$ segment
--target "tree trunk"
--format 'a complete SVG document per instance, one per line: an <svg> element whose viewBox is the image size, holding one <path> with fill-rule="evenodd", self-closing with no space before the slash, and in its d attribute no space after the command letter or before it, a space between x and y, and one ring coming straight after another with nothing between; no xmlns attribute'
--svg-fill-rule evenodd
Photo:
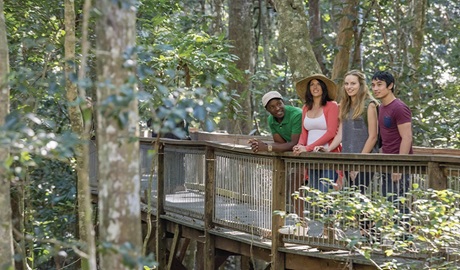
<svg viewBox="0 0 460 270"><path fill-rule="evenodd" d="M418 69L420 65L420 56L423 45L425 24L426 22L426 12L428 4L426 0L411 0L409 4L409 17L413 19L409 25L408 23L408 28L406 31L408 40L407 43L408 48L407 53L406 65L408 70L406 73L410 79L413 93L412 97L414 102L417 104L421 99L419 87L417 85L419 80L418 77L419 72Z"/></svg>
<svg viewBox="0 0 460 270"><path fill-rule="evenodd" d="M236 93L239 95L238 102L241 107L238 111L235 110L236 106L230 107L234 109L229 114L237 117L232 117L228 120L227 131L233 134L247 134L252 130L252 125L251 94L250 76L253 74L254 68L253 50L254 38L252 26L252 1L248 0L235 0L229 2L229 39L234 47L231 52L239 57L236 63L237 68L242 72L242 80L237 82L229 82L229 91L236 90Z"/></svg>
<svg viewBox="0 0 460 270"><path fill-rule="evenodd" d="M0 269L14 269L14 254L12 230L12 214L10 188L10 182L5 164L0 165L0 240ZM9 86L8 81L9 65L8 46L5 19L3 9L4 4L2 0L0 0L0 105L0 126L4 125L6 116L9 112ZM9 158L9 151L8 147L0 147L0 162L4 163Z"/></svg>
<svg viewBox="0 0 460 270"><path fill-rule="evenodd" d="M394 55L392 53L391 49L391 45L389 41L389 39L386 33L385 24L382 19L382 15L385 12L382 7L378 4L376 6L375 4L376 10L376 14L377 20L382 37L382 40L383 46L382 50L385 50L388 57L385 62L387 62L386 66L390 67L394 67L393 66L395 59Z"/></svg>
<svg viewBox="0 0 460 270"><path fill-rule="evenodd" d="M323 39L322 36L321 16L320 9L319 0L311 0L307 3L309 4L309 9L308 11L309 15L310 29L309 27L310 33L310 39L316 59L321 68L323 74L326 74L326 67L324 63L322 51L323 51L322 46Z"/></svg>
<svg viewBox="0 0 460 270"><path fill-rule="evenodd" d="M259 6L261 12L260 13L260 24L262 36L262 41L264 60L264 68L267 72L271 72L271 68L270 45L270 19L267 10L267 5L266 0L259 0L260 5Z"/></svg>
<svg viewBox="0 0 460 270"><path fill-rule="evenodd" d="M366 31L366 27L369 21L369 18L377 2L376 0L373 0L367 8L363 8L360 6L357 7L358 17L354 22L353 26L354 32L354 42L353 57L351 61L351 68L349 69L354 69L363 70L362 47L363 38Z"/></svg>
<svg viewBox="0 0 460 270"><path fill-rule="evenodd" d="M211 7L211 13L212 19L210 27L210 34L213 35L218 35L222 33L224 28L223 23L222 17L223 7L224 3L223 0L211 0L210 2L209 0Z"/></svg>
<svg viewBox="0 0 460 270"><path fill-rule="evenodd" d="M118 1L100 0L96 2L99 14L96 31L97 35L97 48L96 55L98 66L97 110L97 133L99 194L98 200L99 218L99 231L100 241L118 250L123 246L130 247L129 254L133 259L141 255L142 240L141 235L139 160L139 146L138 107L136 97L135 70L135 58L134 51L136 32L136 7L132 6L132 1L124 1L122 5ZM128 269L128 266L124 266L121 252L100 252L100 269Z"/></svg>
<svg viewBox="0 0 460 270"><path fill-rule="evenodd" d="M65 0L65 29L66 33L65 40L65 52L66 62L65 66L66 88L66 93L69 104L68 108L72 131L80 137L82 144L76 147L75 151L76 159L78 215L78 232L80 240L86 243L85 253L88 254L88 258L82 258L81 269L95 269L96 265L94 231L92 223L92 215L91 198L89 180L89 148L88 144L90 138L89 129L85 129L85 120L81 112L80 107L76 104L78 96L81 96L81 101L83 105L83 109L86 109L85 90L83 89L80 95L76 84L71 81L71 75L75 73L75 48L76 44L75 31L75 8L73 0ZM83 63L79 70L84 72L86 68L85 61ZM81 55L86 55L88 50L84 49ZM82 43L86 42L86 38L82 38ZM85 19L87 20L88 14L84 14ZM90 2L86 0L85 5Z"/></svg>
<svg viewBox="0 0 460 270"><path fill-rule="evenodd" d="M293 77L293 82L295 82L314 73L321 73L321 69L316 59L309 39L308 20L305 11L304 1L298 0L276 0L275 4L278 15L279 23L280 42L284 48L288 57L288 61Z"/></svg>
<svg viewBox="0 0 460 270"><path fill-rule="evenodd" d="M334 60L332 73L331 78L333 80L337 83L338 87L341 87L343 80L343 75L347 72L349 68L350 58L350 52L353 40L354 33L353 28L357 19L357 10L359 2L358 0L343 0L343 11L342 11L336 43L336 45L338 48L338 52L335 56Z"/></svg>

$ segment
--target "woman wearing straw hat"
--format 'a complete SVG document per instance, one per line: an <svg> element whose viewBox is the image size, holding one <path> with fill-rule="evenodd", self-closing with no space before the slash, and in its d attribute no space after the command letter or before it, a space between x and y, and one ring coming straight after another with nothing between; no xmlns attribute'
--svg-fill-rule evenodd
<svg viewBox="0 0 460 270"><path fill-rule="evenodd" d="M303 152L312 152L318 146L323 146L328 148L337 133L339 122L339 111L337 103L335 101L337 94L337 88L335 83L322 74L315 74L296 82L296 88L297 94L304 104L302 111L302 131L297 145L293 147L294 154L298 155ZM309 180L312 186L320 191L327 192L331 186L320 179L326 178L334 181L338 178L337 173L333 170L309 170ZM340 152L341 147L340 145L329 151L332 152Z"/></svg>

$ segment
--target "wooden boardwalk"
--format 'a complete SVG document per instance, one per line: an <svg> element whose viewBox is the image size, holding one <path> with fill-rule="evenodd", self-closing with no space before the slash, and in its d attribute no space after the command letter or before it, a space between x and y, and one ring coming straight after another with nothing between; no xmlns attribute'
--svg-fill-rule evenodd
<svg viewBox="0 0 460 270"><path fill-rule="evenodd" d="M388 257L382 252L373 253L372 261L362 255L355 249L348 248L345 239L359 234L358 229L338 223L348 237L322 234L324 225L312 216L308 218L309 232L304 235L282 235L277 232L287 222L274 211L295 211L293 205L298 202L291 200L289 194L293 188L289 181L291 172L304 171L305 167L327 166L339 170L378 170L382 172L398 169L413 176L411 181L425 188L441 189L448 187L460 191L460 155L457 151L429 152L429 149L420 149L420 154L411 156L383 155L353 155L313 154L307 159L286 154L280 155L269 153L254 154L243 145L247 138L229 136L224 139L206 136L206 141L184 141L162 140L162 147L157 155L150 155L153 139L141 139L142 207L143 225L145 230L148 213L152 214L154 232L151 238L149 249L154 252L161 269L217 269L230 256L241 257L241 269L254 269L253 259L261 260L265 269L377 269L376 265L395 259L404 265L424 265L426 255L414 253ZM184 261L186 253L194 254L194 265L186 267ZM146 206L149 182L151 181L152 206ZM94 187L98 179L92 178ZM92 193L97 197L97 189ZM376 184L375 191L380 187ZM308 211L314 213L313 208Z"/></svg>

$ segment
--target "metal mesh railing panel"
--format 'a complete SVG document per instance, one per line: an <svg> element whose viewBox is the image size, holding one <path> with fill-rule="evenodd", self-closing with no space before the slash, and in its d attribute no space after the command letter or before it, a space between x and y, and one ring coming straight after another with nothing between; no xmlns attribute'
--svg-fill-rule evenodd
<svg viewBox="0 0 460 270"><path fill-rule="evenodd" d="M215 215L213 219L215 223L238 230L250 233L264 237L268 237L271 233L272 193L272 177L273 163L272 158L256 156L238 154L216 151L216 171L215 188L216 192L215 203Z"/></svg>
<svg viewBox="0 0 460 270"><path fill-rule="evenodd" d="M151 192L151 202L152 210L155 210L156 208L158 198L157 195L157 183L158 161L158 156L155 152L151 144L140 144L140 165L141 187L141 197L143 202L145 203L149 202L147 198L148 194L147 190L150 188Z"/></svg>
<svg viewBox="0 0 460 270"><path fill-rule="evenodd" d="M175 147L166 147L164 151L165 181L164 185L165 199L165 210L178 214L195 218L203 218L204 214L205 196L205 153L204 149L189 148L183 147L179 148Z"/></svg>
<svg viewBox="0 0 460 270"><path fill-rule="evenodd" d="M445 173L447 177L447 187L450 189L460 192L460 166L446 166L444 170Z"/></svg>
<svg viewBox="0 0 460 270"><path fill-rule="evenodd" d="M326 248L336 248L345 249L348 244L347 240L361 240L364 244L379 242L384 245L386 237L373 229L376 223L366 212L369 207L381 207L382 213L390 216L391 212L385 206L395 212L404 213L410 213L413 199L408 193L415 184L419 188L426 189L426 165L408 162L391 164L374 161L343 161L312 159L305 160L297 159L285 159L286 173L286 194L295 194L287 198L286 210L289 214L283 229L285 242L299 243ZM401 218L394 220L395 225L407 228L408 235L411 221ZM294 199L297 195L301 199Z"/></svg>

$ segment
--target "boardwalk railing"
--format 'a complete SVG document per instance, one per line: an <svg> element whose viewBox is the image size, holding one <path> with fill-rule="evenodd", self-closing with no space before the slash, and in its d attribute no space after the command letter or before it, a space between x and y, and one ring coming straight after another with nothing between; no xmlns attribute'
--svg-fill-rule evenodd
<svg viewBox="0 0 460 270"><path fill-rule="evenodd" d="M142 184L143 189L148 188L148 182L152 183L153 206L160 215L207 230L220 227L238 232L245 232L264 239L273 240L272 250L274 254L287 243L307 245L323 249L349 249L347 239L363 237L363 229L371 229L373 221L357 213L355 218L347 218L325 221L335 213L348 210L350 201L360 203L352 192L344 192L357 185L357 193L364 195L371 201L378 201L383 197L402 213L410 213L413 208L413 197L407 192L414 187L422 190L447 188L460 191L460 156L448 155L434 155L429 153L409 155L311 153L295 156L290 153L279 154L273 153L253 153L245 146L205 141L179 141L162 139L158 154L153 151L153 139L143 138L140 149ZM329 208L311 199L319 194L308 188L318 188L330 197L341 196L341 204ZM394 224L410 229L417 221L400 219ZM302 228L279 236L278 230L295 224ZM369 242L385 244L386 235L380 235ZM415 249L413 253L408 252L405 256L421 256ZM272 213L292 213L286 218ZM295 199L295 195L301 198L310 198L310 201ZM329 187L328 180L339 183Z"/></svg>
<svg viewBox="0 0 460 270"><path fill-rule="evenodd" d="M272 158L264 156L255 156L246 152L236 152L217 148L215 151L215 169L216 173L215 184L216 189L215 198L215 209L213 222L217 225L225 226L235 230L242 231L265 237L271 235L271 214L273 210L272 203L272 180L273 162Z"/></svg>

